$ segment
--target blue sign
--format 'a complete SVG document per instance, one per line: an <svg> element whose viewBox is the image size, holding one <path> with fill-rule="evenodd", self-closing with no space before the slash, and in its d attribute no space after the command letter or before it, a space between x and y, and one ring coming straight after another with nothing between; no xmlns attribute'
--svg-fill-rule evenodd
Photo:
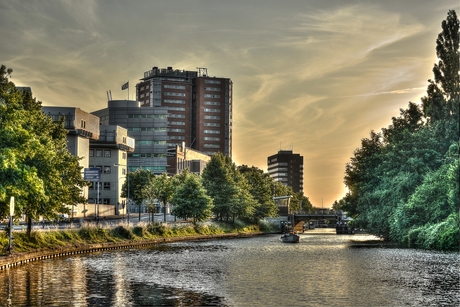
<svg viewBox="0 0 460 307"><path fill-rule="evenodd" d="M92 182L96 181L100 181L100 168L85 168L84 171L84 180L88 181L92 181Z"/></svg>

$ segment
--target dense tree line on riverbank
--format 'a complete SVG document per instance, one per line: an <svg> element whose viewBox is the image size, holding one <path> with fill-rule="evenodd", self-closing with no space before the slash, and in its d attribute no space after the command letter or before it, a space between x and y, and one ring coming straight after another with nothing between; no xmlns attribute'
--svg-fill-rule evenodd
<svg viewBox="0 0 460 307"><path fill-rule="evenodd" d="M438 60L433 69L433 79L428 80L427 95L423 97L421 106L410 102L406 110L400 109L400 117L393 117L391 125L378 132L371 131L369 138L364 138L346 167L344 181L350 192L341 200L342 208L355 218L354 225L366 229L372 233L395 241L416 243L425 248L444 249L459 249L459 128L460 80L459 69L459 21L455 11L449 10L446 20L442 21L442 30L436 41L436 53Z"/></svg>
<svg viewBox="0 0 460 307"><path fill-rule="evenodd" d="M236 166L231 159L220 153L216 153L212 156L210 161L206 166L201 177L186 171L178 175L173 176L161 175L155 175L147 170L139 169L128 174L129 180L129 194L128 190L128 180L123 184L121 197L129 197L138 207L146 203L148 211L153 213L155 209L155 204L158 200L164 208L168 202L173 205L173 214L180 218L190 218L194 223L203 221L213 217L217 220L235 223L238 220L256 224L266 217L277 217L278 209L273 199L274 196L292 195L290 206L292 210L297 211L301 205L303 210L310 210L312 206L308 198L301 193L294 193L291 187L285 186L281 183L277 182L266 173L256 167Z"/></svg>

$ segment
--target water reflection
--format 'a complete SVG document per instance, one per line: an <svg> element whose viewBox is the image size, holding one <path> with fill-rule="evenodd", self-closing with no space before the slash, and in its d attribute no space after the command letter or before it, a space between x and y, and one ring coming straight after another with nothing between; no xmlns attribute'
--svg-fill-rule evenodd
<svg viewBox="0 0 460 307"><path fill-rule="evenodd" d="M32 263L0 272L0 305L5 306L11 297L11 306L142 306L345 306L458 305L460 301L459 273L460 269L460 258L458 253L442 253L411 249L371 247L365 244L371 237L364 236L303 235L300 244L285 244L280 242L278 234L247 239L224 240L174 243L147 249L122 250L61 258ZM351 239L364 242L357 245Z"/></svg>

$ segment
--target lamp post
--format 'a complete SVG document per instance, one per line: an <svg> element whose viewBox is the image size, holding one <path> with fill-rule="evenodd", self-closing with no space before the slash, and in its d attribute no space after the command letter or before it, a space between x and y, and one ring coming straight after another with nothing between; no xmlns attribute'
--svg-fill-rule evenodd
<svg viewBox="0 0 460 307"><path fill-rule="evenodd" d="M128 218L127 222L129 226L130 214L130 208L129 193L130 191L129 180L130 182L129 177L128 160L126 165L118 164L114 164L114 166L125 166L126 168L126 172L127 188L127 192L126 207L125 207L128 213Z"/></svg>

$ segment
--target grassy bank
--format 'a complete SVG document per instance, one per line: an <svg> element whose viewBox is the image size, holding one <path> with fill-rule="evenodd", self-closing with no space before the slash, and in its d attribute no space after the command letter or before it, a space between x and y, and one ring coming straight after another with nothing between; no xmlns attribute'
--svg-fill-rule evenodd
<svg viewBox="0 0 460 307"><path fill-rule="evenodd" d="M83 224L82 227L74 229L52 230L33 230L30 237L23 231L13 233L13 253L28 252L33 252L39 250L60 247L85 245L90 244L131 242L151 240L164 238L205 235L215 235L229 233L256 232L261 231L271 231L272 224L264 223L259 223L259 225L249 225L238 221L234 224L218 222L206 222L195 225L191 224L171 224L155 223L157 224L140 223L134 226L121 222L117 225L105 226L88 223ZM8 244L8 237L6 232L0 232L0 249L5 255Z"/></svg>

